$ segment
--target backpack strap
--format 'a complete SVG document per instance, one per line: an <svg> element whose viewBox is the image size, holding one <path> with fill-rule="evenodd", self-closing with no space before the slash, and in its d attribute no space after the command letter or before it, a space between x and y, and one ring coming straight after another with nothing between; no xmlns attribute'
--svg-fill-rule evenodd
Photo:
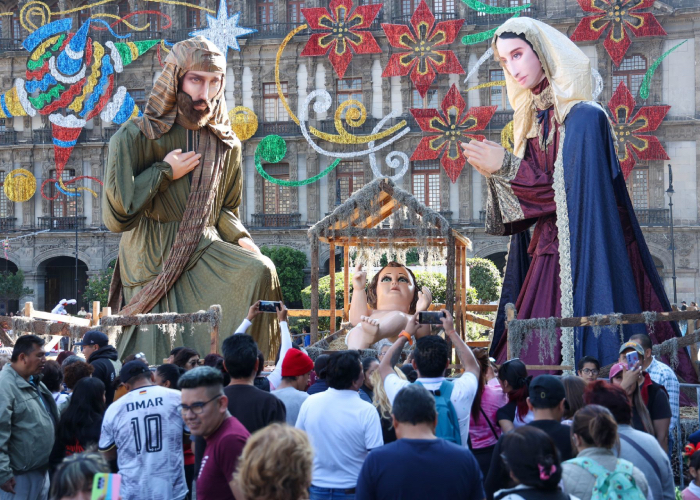
<svg viewBox="0 0 700 500"><path fill-rule="evenodd" d="M661 484L663 484L662 476L661 471L657 463L649 454L649 453L631 438L621 433L618 433L619 437L629 444L651 465Z"/></svg>
<svg viewBox="0 0 700 500"><path fill-rule="evenodd" d="M480 406L480 412L487 422L493 434L495 439L498 441L499 437L492 423L484 411Z"/></svg>

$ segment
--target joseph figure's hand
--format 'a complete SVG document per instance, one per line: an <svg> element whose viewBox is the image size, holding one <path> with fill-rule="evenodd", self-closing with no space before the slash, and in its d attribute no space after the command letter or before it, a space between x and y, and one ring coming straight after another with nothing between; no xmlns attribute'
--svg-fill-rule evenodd
<svg viewBox="0 0 700 500"><path fill-rule="evenodd" d="M176 180L186 175L196 167L199 163L202 155L194 152L195 151L183 153L181 149L176 149L167 154L163 161L167 163L172 167L173 173L173 180Z"/></svg>

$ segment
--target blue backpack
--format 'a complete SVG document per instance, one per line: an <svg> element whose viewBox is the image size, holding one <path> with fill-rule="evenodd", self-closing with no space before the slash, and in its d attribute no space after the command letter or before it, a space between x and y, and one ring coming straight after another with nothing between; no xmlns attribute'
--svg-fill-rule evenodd
<svg viewBox="0 0 700 500"><path fill-rule="evenodd" d="M437 425L435 430L436 436L461 446L462 444L459 424L455 408L450 399L454 386L452 382L445 380L437 391L429 391L434 395L438 417ZM422 385L420 382L415 383Z"/></svg>

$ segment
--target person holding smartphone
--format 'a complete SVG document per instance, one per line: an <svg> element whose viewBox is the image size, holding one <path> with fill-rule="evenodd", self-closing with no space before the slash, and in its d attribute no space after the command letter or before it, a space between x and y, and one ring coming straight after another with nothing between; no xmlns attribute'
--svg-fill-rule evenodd
<svg viewBox="0 0 700 500"><path fill-rule="evenodd" d="M672 415L668 394L663 386L652 381L650 376L643 369L645 358L645 352L641 345L634 342L625 342L620 349L620 363L624 365L621 385L632 397L639 388L639 397L649 412L654 434L664 450L668 450L669 427ZM635 408L633 426L640 430L645 430ZM610 379L614 381L613 371L611 368Z"/></svg>

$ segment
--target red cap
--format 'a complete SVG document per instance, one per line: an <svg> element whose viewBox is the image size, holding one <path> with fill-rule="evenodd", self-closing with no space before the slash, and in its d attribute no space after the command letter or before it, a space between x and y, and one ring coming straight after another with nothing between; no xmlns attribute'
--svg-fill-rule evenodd
<svg viewBox="0 0 700 500"><path fill-rule="evenodd" d="M282 377L293 377L306 374L314 369L314 364L312 360L308 355L301 351L290 347L285 356L282 365Z"/></svg>

